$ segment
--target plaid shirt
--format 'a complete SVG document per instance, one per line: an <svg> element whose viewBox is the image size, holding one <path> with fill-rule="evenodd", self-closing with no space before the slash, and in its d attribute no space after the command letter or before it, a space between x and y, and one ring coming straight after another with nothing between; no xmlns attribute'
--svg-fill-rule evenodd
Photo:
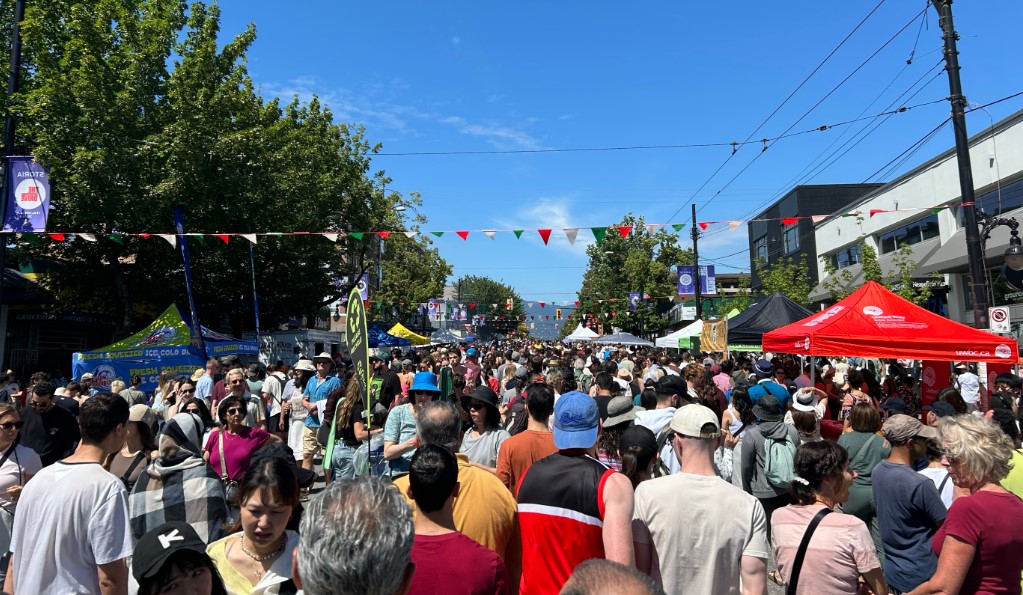
<svg viewBox="0 0 1023 595"><path fill-rule="evenodd" d="M191 455L166 467L162 458L156 459L138 479L129 497L130 520L133 537L137 540L147 532L169 521L183 521L189 523L207 544L224 536L223 524L228 520L228 508L222 483L213 469L204 460Z"/></svg>

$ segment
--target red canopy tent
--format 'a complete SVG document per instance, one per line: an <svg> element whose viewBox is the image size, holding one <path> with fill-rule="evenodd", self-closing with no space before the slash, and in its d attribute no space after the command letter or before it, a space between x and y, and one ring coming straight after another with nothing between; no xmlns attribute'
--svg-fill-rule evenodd
<svg viewBox="0 0 1023 595"><path fill-rule="evenodd" d="M1019 355L1016 341L952 321L915 305L891 292L876 282L870 281L833 306L804 319L766 333L763 337L763 351L808 355L838 355L885 358L1000 363L1015 363Z"/></svg>

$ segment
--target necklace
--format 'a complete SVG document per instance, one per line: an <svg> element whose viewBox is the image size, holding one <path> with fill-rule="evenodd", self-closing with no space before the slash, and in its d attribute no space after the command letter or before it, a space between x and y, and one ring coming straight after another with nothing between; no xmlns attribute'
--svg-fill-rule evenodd
<svg viewBox="0 0 1023 595"><path fill-rule="evenodd" d="M240 548L244 554L253 560L260 563L274 559L283 553L286 542L286 535L282 537L280 545L271 552L261 556L249 551L245 546L245 538L243 533L240 539Z"/></svg>

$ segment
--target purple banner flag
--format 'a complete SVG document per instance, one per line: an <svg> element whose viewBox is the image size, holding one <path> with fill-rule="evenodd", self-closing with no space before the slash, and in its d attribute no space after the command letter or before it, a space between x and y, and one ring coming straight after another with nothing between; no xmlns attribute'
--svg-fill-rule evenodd
<svg viewBox="0 0 1023 595"><path fill-rule="evenodd" d="M629 297L629 306L630 312L635 312L637 306L641 300L641 292L630 292Z"/></svg>
<svg viewBox="0 0 1023 595"><path fill-rule="evenodd" d="M45 232L50 202L50 186L47 169L38 163L30 156L8 158L7 180L8 184L7 206L3 230L10 232Z"/></svg>

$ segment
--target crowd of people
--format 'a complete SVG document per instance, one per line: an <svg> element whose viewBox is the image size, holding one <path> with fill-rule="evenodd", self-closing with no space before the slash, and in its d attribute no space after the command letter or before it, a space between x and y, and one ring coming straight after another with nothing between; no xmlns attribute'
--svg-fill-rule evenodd
<svg viewBox="0 0 1023 595"><path fill-rule="evenodd" d="M9 371L0 388L0 570L5 593L276 594L636 593L767 594L771 582L793 594L1022 593L1023 571L1023 450L1020 445L1021 381L1014 373L998 375L988 396L970 365L958 365L950 386L924 403L911 362L835 358L806 360L780 355L722 357L651 349L516 341L477 347L466 344L371 352L369 382L357 378L348 355L322 353L294 364L244 365L235 357L212 359L190 376L161 375L155 391L147 395L138 376L100 392L88 374L67 382L58 372L33 374L24 385Z"/></svg>

